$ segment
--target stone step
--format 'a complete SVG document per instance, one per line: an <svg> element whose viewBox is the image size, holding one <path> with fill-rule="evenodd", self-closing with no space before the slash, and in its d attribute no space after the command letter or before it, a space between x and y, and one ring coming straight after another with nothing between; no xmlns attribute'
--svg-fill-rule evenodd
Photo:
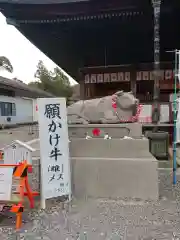
<svg viewBox="0 0 180 240"><path fill-rule="evenodd" d="M142 159L124 158L115 158L117 159L109 158L81 158L75 157L77 158L72 158L72 189L75 197L80 198L85 196L95 198L123 198L127 197L132 198L139 198L145 200L151 199L152 200L157 200L159 196L158 189L158 180L157 161L143 161Z"/></svg>
<svg viewBox="0 0 180 240"><path fill-rule="evenodd" d="M71 139L71 141L69 145L70 151L70 156L73 157L80 157L109 158L151 158L152 156L149 152L149 143L148 139L112 139L108 140L100 139L90 139L86 140L81 138L73 138L75 139Z"/></svg>

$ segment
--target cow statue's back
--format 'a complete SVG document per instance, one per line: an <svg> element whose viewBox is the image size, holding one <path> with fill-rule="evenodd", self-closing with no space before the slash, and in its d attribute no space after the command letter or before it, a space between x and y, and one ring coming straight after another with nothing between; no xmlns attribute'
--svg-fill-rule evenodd
<svg viewBox="0 0 180 240"><path fill-rule="evenodd" d="M87 100L83 101L83 100L77 102L69 106L67 110L68 116L68 124L85 124L100 123L105 124L127 122L133 122L137 120L132 116L136 116L137 106L139 102L134 96L131 92L127 92L119 91L114 94L113 95L95 99Z"/></svg>

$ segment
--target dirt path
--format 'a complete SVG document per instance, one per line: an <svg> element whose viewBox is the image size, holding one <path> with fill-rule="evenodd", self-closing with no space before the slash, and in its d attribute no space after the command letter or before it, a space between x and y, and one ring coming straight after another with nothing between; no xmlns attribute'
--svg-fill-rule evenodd
<svg viewBox="0 0 180 240"><path fill-rule="evenodd" d="M147 240L157 239L155 240L172 240L174 235L176 240L180 237L180 203L175 201L162 200L155 203L151 202L147 202L123 200L107 200L109 201L101 200L91 200L87 201L74 201L70 209L62 210L61 208L61 204L58 204L46 212L32 213L29 217L30 222L25 224L24 225L21 233L16 233L20 238L17 239L34 240L38 239L57 240L70 240L74 239L87 240L113 239L138 240L142 239ZM3 237L2 239L16 239L14 234L7 238L7 234L2 231ZM10 233L14 232L11 228Z"/></svg>

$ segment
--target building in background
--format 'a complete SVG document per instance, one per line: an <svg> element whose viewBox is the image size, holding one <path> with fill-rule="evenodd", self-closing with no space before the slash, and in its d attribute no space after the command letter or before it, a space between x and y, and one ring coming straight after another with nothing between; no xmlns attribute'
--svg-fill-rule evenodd
<svg viewBox="0 0 180 240"><path fill-rule="evenodd" d="M87 99L110 94L118 90L133 91L136 96L143 102L147 102L152 101L154 81L153 73L154 51L154 12L153 5L151 0L125 0L119 1L111 0L91 0L87 1L79 0L75 1L69 0L63 2L49 0L43 1L37 0L21 1L12 0L11 2L5 0L0 5L0 9L7 18L7 22L14 25L18 29L31 41L69 74L76 79L79 79L81 99ZM160 56L161 66L160 99L165 102L169 100L169 95L172 91L172 74L174 58L173 54L166 52L180 48L180 33L179 29L180 17L180 7L179 0L162 0L161 5L160 30Z"/></svg>
<svg viewBox="0 0 180 240"><path fill-rule="evenodd" d="M31 123L37 121L37 118L36 99L40 97L50 97L54 96L50 94L41 90L32 88L27 85L16 79L12 80L2 77L0 77L0 127L3 127L18 124L24 124Z"/></svg>
<svg viewBox="0 0 180 240"><path fill-rule="evenodd" d="M110 95L117 91L117 90L132 91L137 98L140 99L140 103L148 103L153 101L154 82L153 77L153 64L148 63L144 64L143 63L135 65L123 65L115 66L99 67L95 67L83 68L81 71L82 75L84 78L84 93L85 99L96 97L101 97L105 95ZM173 92L174 85L173 84L173 63L161 63L161 69L160 76L161 74L160 83L160 100L163 102L169 102L169 94Z"/></svg>

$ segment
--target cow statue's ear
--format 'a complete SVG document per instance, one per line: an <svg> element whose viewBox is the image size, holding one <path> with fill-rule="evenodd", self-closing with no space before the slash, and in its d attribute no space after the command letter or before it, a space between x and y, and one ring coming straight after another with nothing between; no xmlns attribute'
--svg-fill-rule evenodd
<svg viewBox="0 0 180 240"><path fill-rule="evenodd" d="M123 90L116 92L115 95L120 96L123 94Z"/></svg>

